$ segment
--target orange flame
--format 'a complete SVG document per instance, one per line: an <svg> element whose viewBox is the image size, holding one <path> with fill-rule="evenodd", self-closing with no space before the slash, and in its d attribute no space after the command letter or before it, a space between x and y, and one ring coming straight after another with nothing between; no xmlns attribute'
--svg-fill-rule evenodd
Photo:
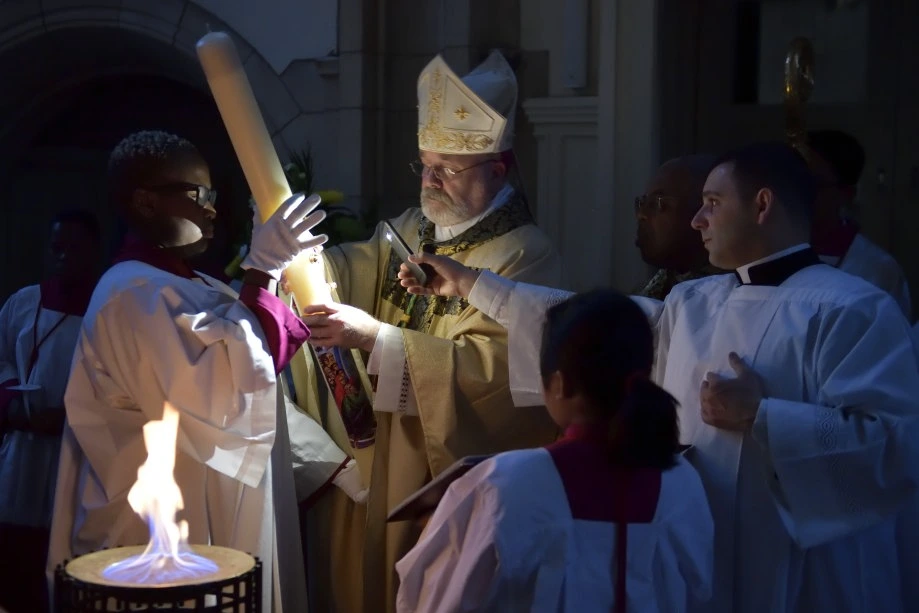
<svg viewBox="0 0 919 613"><path fill-rule="evenodd" d="M145 462L138 470L138 478L128 493L128 501L134 511L147 521L150 531L150 540L144 552L111 565L103 573L109 579L138 584L159 584L208 575L219 570L214 562L191 552L187 544L188 526L186 521L175 522L176 512L183 509L182 493L174 479L175 452L179 415L174 406L165 402L162 420L149 422L142 428L148 456Z"/></svg>

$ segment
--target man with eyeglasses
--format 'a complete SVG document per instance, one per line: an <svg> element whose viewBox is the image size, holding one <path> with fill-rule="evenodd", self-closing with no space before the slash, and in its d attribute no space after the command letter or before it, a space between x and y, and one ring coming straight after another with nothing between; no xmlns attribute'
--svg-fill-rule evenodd
<svg viewBox="0 0 919 613"><path fill-rule="evenodd" d="M282 271L303 250L322 244L327 237L302 237L326 215L315 209L319 197L292 196L256 233L242 268L246 269L241 293L189 267L188 259L204 251L213 235L215 196L207 163L191 142L166 132L142 131L128 136L116 146L110 158L108 180L112 201L130 229L116 261L97 284L84 317L64 399L67 416L54 506L48 570L68 559L108 546L144 545L151 538L146 523L131 507L127 498L146 454L142 428L148 421L161 419L167 400L180 412L180 422L174 474L184 500L182 518L188 522L188 543L226 546L251 553L263 560L263 611L303 611L307 607L285 412L277 376L309 335L309 330L273 292Z"/></svg>
<svg viewBox="0 0 919 613"><path fill-rule="evenodd" d="M636 244L644 262L659 269L638 294L663 301L677 283L723 272L709 264L708 255L699 237L698 232L691 227L691 220L701 204L702 187L715 159L712 155L697 154L670 160L660 167L650 181L645 194L635 199L635 212L637 220Z"/></svg>
<svg viewBox="0 0 919 613"><path fill-rule="evenodd" d="M756 143L722 156L706 180L702 205L693 219L713 263L731 272L681 284L662 302L636 297L655 328L657 344L650 378L677 398L681 442L690 446L685 455L703 480L714 522L714 588L710 603L690 611L746 613L915 610L918 561L915 505L919 470L916 442L919 432L919 365L907 322L892 298L874 285L823 264L809 244L816 187L813 174L799 154L787 143ZM539 332L547 309L571 296L565 291L513 282L422 253L411 260L435 268L435 282L422 287L407 268L401 272L402 283L413 293L462 294L509 327L511 383L517 398L541 390ZM444 557L452 553L449 541L444 544Z"/></svg>
<svg viewBox="0 0 919 613"><path fill-rule="evenodd" d="M911 304L908 286L903 270L891 255L865 237L856 221L845 216L846 209L851 209L856 195L857 185L865 164L865 151L853 136L838 130L818 130L809 132L805 153L818 185L812 241L815 250L824 262L863 279L889 293L900 306L908 320L912 321Z"/></svg>
<svg viewBox="0 0 919 613"><path fill-rule="evenodd" d="M329 248L324 254L342 305L305 305L304 320L312 332L311 344L355 348L369 353L367 368L376 381L374 402L377 429L366 511L342 496L321 503L331 506L332 526L320 530L333 535L332 559L310 562L310 573L338 572L330 581L337 611L375 611L394 608L396 591L394 563L416 543L422 526L414 522L386 523L386 513L463 456L545 444L555 437L555 428L544 408L515 408L508 387L506 329L461 298L409 295L396 278L401 263L382 225L368 242ZM420 178L420 208L412 208L390 222L412 250L442 254L474 268L533 283L560 283L560 261L547 236L535 224L523 195L508 178L514 159L512 148L517 89L514 71L499 52L493 52L483 63L461 80L439 55L426 66L419 78L418 158L410 167Z"/></svg>

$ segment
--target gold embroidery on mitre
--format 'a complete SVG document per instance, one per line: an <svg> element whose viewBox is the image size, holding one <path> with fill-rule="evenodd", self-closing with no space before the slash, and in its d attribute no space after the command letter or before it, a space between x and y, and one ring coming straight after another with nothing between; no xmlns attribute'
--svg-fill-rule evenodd
<svg viewBox="0 0 919 613"><path fill-rule="evenodd" d="M469 113L462 105L454 111L454 115L461 121L466 119L469 115Z"/></svg>
<svg viewBox="0 0 919 613"><path fill-rule="evenodd" d="M418 132L419 148L431 148L439 150L480 152L485 150L495 142L489 135L443 130L440 124L443 98L443 77L439 68L435 68L430 75L427 118L426 122Z"/></svg>

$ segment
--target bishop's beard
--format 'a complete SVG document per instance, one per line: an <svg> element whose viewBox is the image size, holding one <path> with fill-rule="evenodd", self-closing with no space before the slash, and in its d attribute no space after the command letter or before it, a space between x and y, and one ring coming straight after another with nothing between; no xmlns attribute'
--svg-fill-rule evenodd
<svg viewBox="0 0 919 613"><path fill-rule="evenodd" d="M422 188L420 199L423 214L437 226L444 227L461 223L472 217L468 207L465 203L458 203L443 191L431 188Z"/></svg>

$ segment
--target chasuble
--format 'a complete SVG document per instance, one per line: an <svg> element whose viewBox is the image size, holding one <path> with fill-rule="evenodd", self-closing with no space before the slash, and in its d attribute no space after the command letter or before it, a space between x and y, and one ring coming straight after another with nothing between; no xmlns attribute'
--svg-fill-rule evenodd
<svg viewBox="0 0 919 613"><path fill-rule="evenodd" d="M330 280L336 283L339 300L365 310L382 322L399 327L397 354L405 360L386 360L380 364L374 405L378 427L374 446L353 453L372 455L372 473L364 476L371 489L366 507L358 506L334 490L311 511L318 527L310 535L310 581L332 586L333 611L391 611L395 601L395 563L417 540L422 527L411 522L386 524L386 515L393 508L460 457L547 444L558 434L544 408L515 408L508 387L507 330L461 299L429 296L410 297L396 278L400 263L380 227L368 242L337 246L324 251ZM423 243L436 254L447 255L468 266L535 283L559 283L559 259L546 236L534 225L523 199L514 193L510 199L463 233L447 241L434 243L434 225L414 207L390 223L415 251ZM299 399L316 392L315 371L302 351L292 362ZM341 447L348 449L342 422L334 406L318 416ZM396 386L396 393L383 395L383 384Z"/></svg>

